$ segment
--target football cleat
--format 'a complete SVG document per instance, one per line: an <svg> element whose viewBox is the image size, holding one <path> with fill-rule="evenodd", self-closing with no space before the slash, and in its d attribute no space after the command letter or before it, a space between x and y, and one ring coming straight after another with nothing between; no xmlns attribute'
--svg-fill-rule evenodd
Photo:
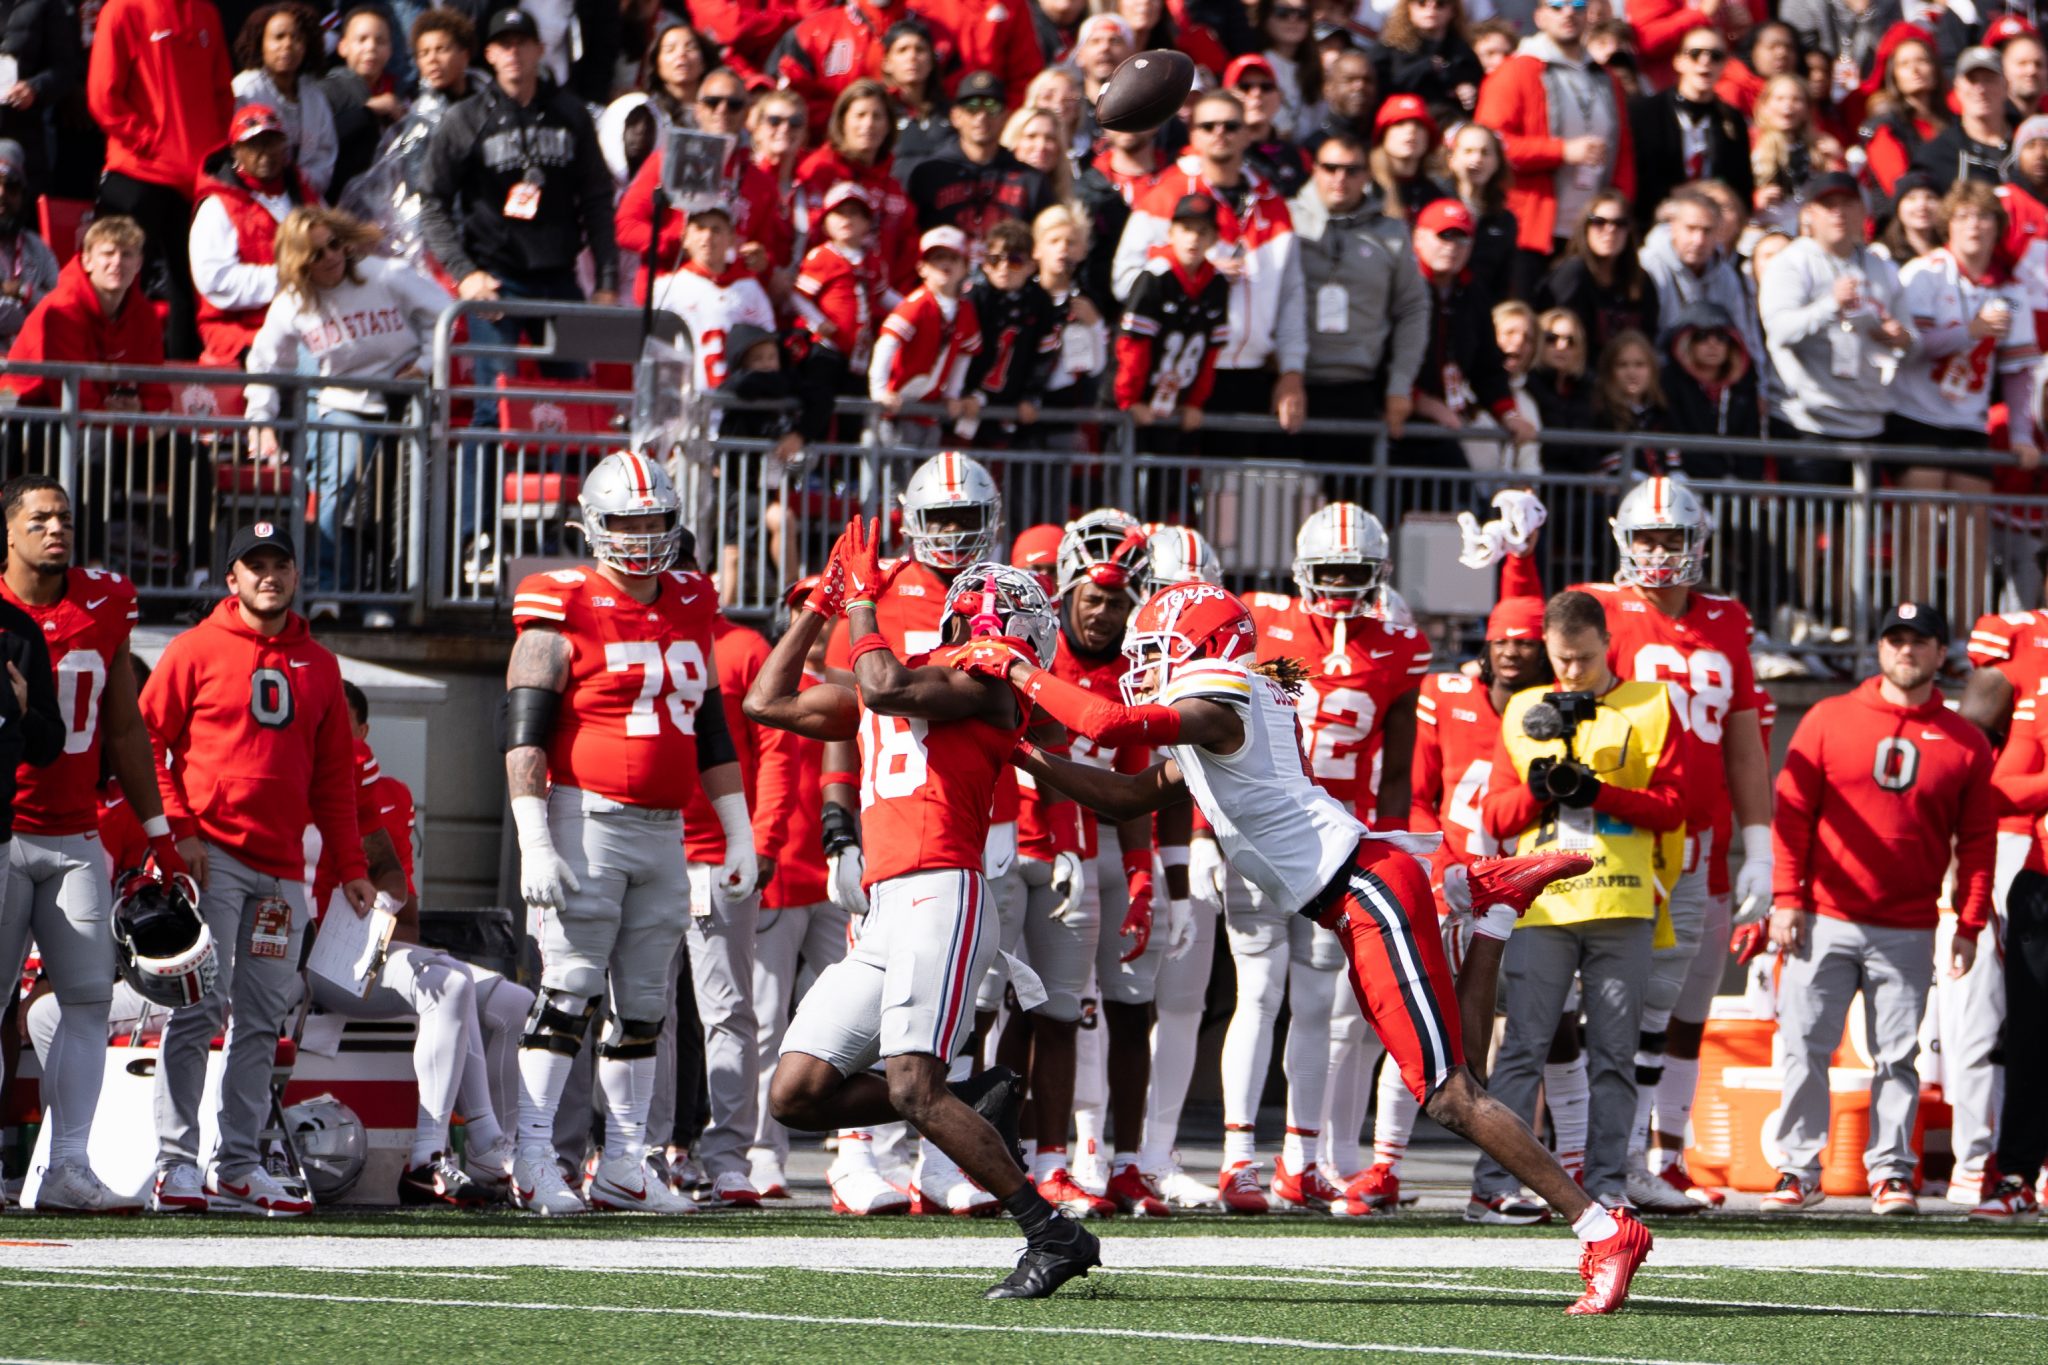
<svg viewBox="0 0 2048 1365"><path fill-rule="evenodd" d="M1015 1270L1001 1282L987 1291L985 1297L992 1299L1038 1299L1048 1297L1067 1281L1101 1264L1099 1241L1092 1233L1069 1218L1055 1213L1045 1241L1024 1248Z"/></svg>
<svg viewBox="0 0 2048 1365"><path fill-rule="evenodd" d="M1895 1177L1871 1184L1871 1210L1873 1214L1888 1216L1910 1216L1919 1214L1918 1199L1909 1181Z"/></svg>
<svg viewBox="0 0 2048 1365"><path fill-rule="evenodd" d="M143 1200L117 1195L102 1182L84 1162L64 1162L45 1168L37 1198L36 1211L42 1213L101 1215L131 1215L141 1213Z"/></svg>
<svg viewBox="0 0 2048 1365"><path fill-rule="evenodd" d="M399 1204L406 1206L452 1205L458 1207L478 1207L491 1202L491 1195L484 1186L470 1178L447 1153L437 1153L428 1162L403 1172L398 1183Z"/></svg>
<svg viewBox="0 0 2048 1365"><path fill-rule="evenodd" d="M1285 1203L1320 1213L1329 1213L1343 1202L1343 1195L1328 1182L1313 1164L1297 1174L1289 1169L1284 1158L1277 1159L1271 1186L1273 1195Z"/></svg>
<svg viewBox="0 0 2048 1365"><path fill-rule="evenodd" d="M827 1181L834 1213L858 1216L902 1215L908 1213L912 1202L909 1194L885 1179L869 1163L836 1164L828 1170Z"/></svg>
<svg viewBox="0 0 2048 1365"><path fill-rule="evenodd" d="M1111 1173L1099 1150L1096 1142L1092 1139L1080 1145L1073 1155L1069 1171L1075 1183L1091 1194L1106 1197Z"/></svg>
<svg viewBox="0 0 2048 1365"><path fill-rule="evenodd" d="M1724 1191L1700 1185L1694 1182L1681 1159L1666 1167L1657 1178L1704 1208L1712 1209L1722 1207L1727 1200Z"/></svg>
<svg viewBox="0 0 2048 1365"><path fill-rule="evenodd" d="M1651 1176L1637 1164L1640 1158L1631 1156L1631 1165L1625 1176L1625 1192L1629 1205L1640 1211L1662 1214L1685 1214L1697 1211L1700 1205L1660 1178Z"/></svg>
<svg viewBox="0 0 2048 1365"><path fill-rule="evenodd" d="M1061 1168L1037 1184L1038 1192L1047 1202L1077 1218L1106 1218L1114 1216L1118 1207L1107 1198L1092 1194L1075 1182L1067 1169Z"/></svg>
<svg viewBox="0 0 2048 1365"><path fill-rule="evenodd" d="M1401 1195L1399 1176L1390 1164L1378 1163L1353 1178L1345 1187L1341 1204L1333 1205L1331 1211L1336 1216L1361 1217L1390 1214L1398 1210Z"/></svg>
<svg viewBox="0 0 2048 1365"><path fill-rule="evenodd" d="M535 1147L518 1153L515 1159L512 1181L512 1201L515 1206L543 1216L566 1216L587 1212L583 1199L570 1185L554 1152L547 1147Z"/></svg>
<svg viewBox="0 0 2048 1365"><path fill-rule="evenodd" d="M1147 1180L1171 1205L1186 1209L1214 1210L1220 1206L1216 1186L1191 1175L1182 1169L1176 1156L1164 1170L1147 1173Z"/></svg>
<svg viewBox="0 0 2048 1365"><path fill-rule="evenodd" d="M1157 1186L1134 1165L1127 1164L1113 1174L1107 1184L1108 1197L1120 1213L1132 1216L1161 1218L1170 1216L1171 1208Z"/></svg>
<svg viewBox="0 0 2048 1365"><path fill-rule="evenodd" d="M312 1213L313 1201L303 1190L286 1185L259 1165L229 1178L215 1166L209 1170L205 1186L205 1196L212 1211L256 1214L267 1217L298 1217Z"/></svg>
<svg viewBox="0 0 2048 1365"><path fill-rule="evenodd" d="M697 1204L690 1196L673 1191L660 1179L659 1174L642 1156L621 1155L600 1161L589 1183L589 1204L592 1209L616 1212L642 1212L664 1214L697 1213Z"/></svg>
<svg viewBox="0 0 2048 1365"><path fill-rule="evenodd" d="M792 1197L781 1161L773 1152L762 1152L754 1155L751 1164L750 1182L757 1191L761 1199L777 1199L786 1200Z"/></svg>
<svg viewBox="0 0 2048 1365"><path fill-rule="evenodd" d="M466 1152L462 1165L463 1173L494 1202L508 1202L510 1195L511 1172L516 1153L511 1138L506 1137L489 1147Z"/></svg>
<svg viewBox="0 0 2048 1365"><path fill-rule="evenodd" d="M1259 1185L1257 1164L1249 1161L1240 1161L1223 1169L1219 1174L1218 1197L1225 1211L1236 1214L1260 1214L1270 1212L1271 1207L1265 1192Z"/></svg>
<svg viewBox="0 0 2048 1365"><path fill-rule="evenodd" d="M1653 1238L1649 1230L1622 1209L1612 1213L1618 1226L1615 1233L1602 1241L1585 1246L1582 1252L1580 1273L1586 1285L1586 1292L1566 1310L1568 1315L1600 1315L1618 1312L1625 1302L1633 1275L1648 1258L1653 1247Z"/></svg>
<svg viewBox="0 0 2048 1365"><path fill-rule="evenodd" d="M922 1143L918 1167L911 1185L911 1212L916 1215L994 1216L1001 1212L1001 1204L962 1172L955 1163L927 1139Z"/></svg>
<svg viewBox="0 0 2048 1365"><path fill-rule="evenodd" d="M1540 893L1554 881L1585 875L1594 865L1592 859L1582 854L1548 853L1483 859L1470 864L1467 881L1474 914L1481 914L1496 905L1507 905L1520 917Z"/></svg>
<svg viewBox="0 0 2048 1365"><path fill-rule="evenodd" d="M1465 1223L1499 1226L1524 1226L1549 1222L1551 1214L1549 1207L1540 1201L1512 1194L1483 1197L1475 1193L1469 1200L1463 1215Z"/></svg>
<svg viewBox="0 0 2048 1365"><path fill-rule="evenodd" d="M1005 1066L990 1066L970 1078L949 1087L954 1095L989 1122L1022 1169L1028 1169L1023 1161L1019 1127L1019 1117L1026 1087L1015 1072Z"/></svg>
<svg viewBox="0 0 2048 1365"><path fill-rule="evenodd" d="M747 1176L736 1172L726 1172L715 1177L712 1183L711 1197L718 1206L742 1208L759 1208L762 1196Z"/></svg>
<svg viewBox="0 0 2048 1365"><path fill-rule="evenodd" d="M158 1213L206 1213L209 1207L200 1173L196 1166L188 1163L178 1163L158 1168L150 1204L151 1211Z"/></svg>
<svg viewBox="0 0 2048 1365"><path fill-rule="evenodd" d="M1817 1184L1810 1188L1800 1176L1787 1173L1782 1175L1773 1190L1761 1196L1759 1202L1759 1212L1765 1215L1789 1214L1803 1212L1820 1203L1824 1196Z"/></svg>
<svg viewBox="0 0 2048 1365"><path fill-rule="evenodd" d="M2027 1181L2017 1176L2003 1177L1968 1216L1970 1220L1982 1223L2015 1225L2033 1223L2039 1218L2039 1206L2034 1192Z"/></svg>
<svg viewBox="0 0 2048 1365"><path fill-rule="evenodd" d="M665 1158L669 1173L664 1183L680 1193L702 1197L709 1193L711 1181L704 1168L694 1155L686 1150L677 1158Z"/></svg>

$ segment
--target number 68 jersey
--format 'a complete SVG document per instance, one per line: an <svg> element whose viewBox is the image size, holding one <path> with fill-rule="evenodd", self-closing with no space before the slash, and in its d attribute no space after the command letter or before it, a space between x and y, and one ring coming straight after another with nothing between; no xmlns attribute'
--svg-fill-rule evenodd
<svg viewBox="0 0 2048 1365"><path fill-rule="evenodd" d="M64 748L57 761L45 769L24 764L18 769L13 826L18 833L54 837L82 834L97 829L102 734L99 719L112 667L139 616L134 585L119 574L93 569L69 568L63 597L48 607L23 603L0 580L0 598L22 609L42 628L50 655L59 710L65 727Z"/></svg>
<svg viewBox="0 0 2048 1365"><path fill-rule="evenodd" d="M712 624L718 603L714 586L701 573L669 572L659 576L659 592L653 603L641 604L589 566L530 575L517 586L512 616L516 629L552 629L571 643L569 678L548 755L551 780L637 807L681 811L697 788L695 716L712 681Z"/></svg>

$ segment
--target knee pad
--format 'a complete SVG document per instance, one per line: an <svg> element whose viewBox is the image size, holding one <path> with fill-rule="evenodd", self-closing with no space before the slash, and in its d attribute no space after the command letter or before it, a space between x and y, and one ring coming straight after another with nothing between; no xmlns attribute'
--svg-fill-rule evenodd
<svg viewBox="0 0 2048 1365"><path fill-rule="evenodd" d="M596 997L577 996L545 988L535 999L521 1042L522 1048L545 1050L573 1057L580 1051L598 1004Z"/></svg>
<svg viewBox="0 0 2048 1365"><path fill-rule="evenodd" d="M654 1058L663 1023L660 1019L648 1021L623 1019L615 1016L607 1024L600 1049L602 1059L624 1061Z"/></svg>

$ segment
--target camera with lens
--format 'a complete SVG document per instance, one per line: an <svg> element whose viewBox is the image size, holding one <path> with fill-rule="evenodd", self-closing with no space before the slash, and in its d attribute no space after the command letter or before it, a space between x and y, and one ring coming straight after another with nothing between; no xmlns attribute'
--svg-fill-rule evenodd
<svg viewBox="0 0 2048 1365"><path fill-rule="evenodd" d="M1563 740L1564 758L1541 757L1531 761L1528 777L1530 789L1540 796L1568 807L1583 808L1592 805L1602 784L1587 765L1577 759L1573 742L1580 727L1598 714L1598 697L1589 691L1556 691L1548 693L1523 714L1523 731L1528 738L1542 742Z"/></svg>

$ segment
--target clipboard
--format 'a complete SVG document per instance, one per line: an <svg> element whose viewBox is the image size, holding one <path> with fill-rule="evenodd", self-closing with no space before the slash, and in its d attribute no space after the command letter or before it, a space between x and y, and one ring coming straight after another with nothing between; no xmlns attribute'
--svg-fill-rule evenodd
<svg viewBox="0 0 2048 1365"><path fill-rule="evenodd" d="M366 996L380 969L397 921L395 911L399 905L388 893L381 893L368 915L358 916L343 903L324 914L306 962L306 970L337 985L359 998Z"/></svg>

